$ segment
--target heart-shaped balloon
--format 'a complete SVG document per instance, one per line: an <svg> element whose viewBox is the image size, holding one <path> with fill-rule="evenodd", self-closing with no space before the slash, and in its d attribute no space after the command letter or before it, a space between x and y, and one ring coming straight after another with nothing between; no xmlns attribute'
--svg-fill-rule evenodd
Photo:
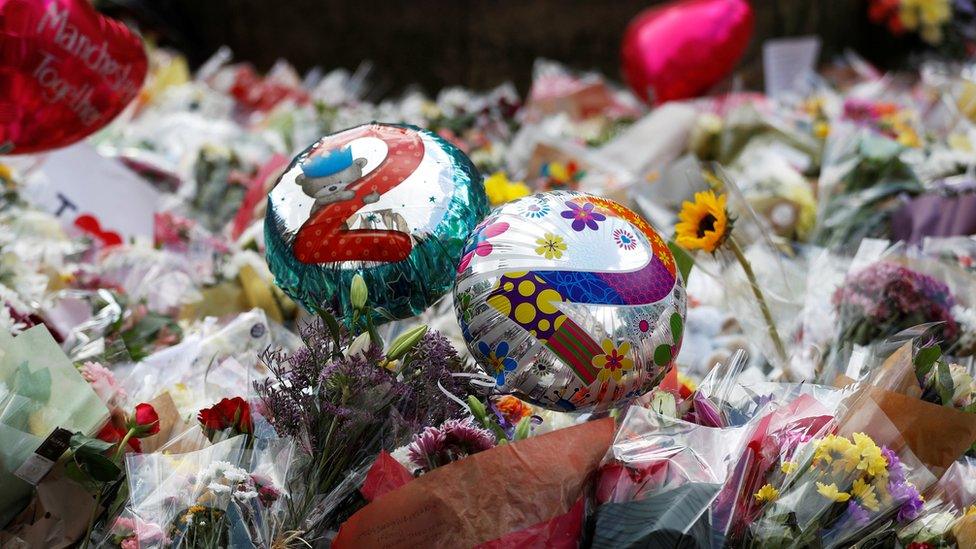
<svg viewBox="0 0 976 549"><path fill-rule="evenodd" d="M138 94L147 73L147 59L141 39L122 23L98 14L87 0L0 0L0 154L33 153L60 147L76 142L107 124Z"/></svg>
<svg viewBox="0 0 976 549"><path fill-rule="evenodd" d="M746 0L681 0L646 9L631 21L625 33L622 45L622 67L626 80L636 94L651 104L701 95L731 72L744 52L752 34L754 19L752 8Z"/></svg>

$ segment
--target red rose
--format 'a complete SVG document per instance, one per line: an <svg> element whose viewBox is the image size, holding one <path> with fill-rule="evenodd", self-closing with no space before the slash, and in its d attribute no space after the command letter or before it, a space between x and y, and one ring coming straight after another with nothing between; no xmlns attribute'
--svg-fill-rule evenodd
<svg viewBox="0 0 976 549"><path fill-rule="evenodd" d="M133 437L138 438L142 438L154 435L158 433L160 429L158 415L152 405L145 403L136 405L134 417L130 419L129 429L134 431Z"/></svg>
<svg viewBox="0 0 976 549"><path fill-rule="evenodd" d="M250 433L254 430L248 403L241 396L230 399L223 399L212 407L200 410L198 418L203 427L209 431L219 431L232 428L236 433Z"/></svg>
<svg viewBox="0 0 976 549"><path fill-rule="evenodd" d="M113 422L109 421L97 435L97 438L103 441L113 443L119 443L124 437L126 433L125 431L117 427ZM141 452L141 444L139 440L135 438L130 438L127 443L130 448L137 452Z"/></svg>

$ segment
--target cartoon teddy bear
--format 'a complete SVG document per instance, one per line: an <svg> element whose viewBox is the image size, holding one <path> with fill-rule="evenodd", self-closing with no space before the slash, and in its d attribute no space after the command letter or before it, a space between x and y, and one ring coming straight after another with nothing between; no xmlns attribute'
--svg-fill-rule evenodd
<svg viewBox="0 0 976 549"><path fill-rule="evenodd" d="M300 185L304 193L315 200L311 212L311 216L315 214L327 205L334 203L352 199L355 195L355 191L349 188L363 176L363 169L367 163L366 158L359 158L353 159L351 150L347 147L337 151L333 151L326 155L316 156L309 159L301 165L302 173L296 177L296 183ZM373 193L364 197L364 202L368 204L376 201L380 198L378 193Z"/></svg>

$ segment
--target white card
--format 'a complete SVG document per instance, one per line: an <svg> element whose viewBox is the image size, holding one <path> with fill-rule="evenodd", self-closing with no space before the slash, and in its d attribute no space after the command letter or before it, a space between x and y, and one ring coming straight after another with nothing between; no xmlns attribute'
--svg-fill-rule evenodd
<svg viewBox="0 0 976 549"><path fill-rule="evenodd" d="M53 213L67 226L77 226L94 237L111 240L113 234L125 241L135 238L153 238L153 217L161 198L159 193L148 183L116 160L102 156L91 145L80 143L64 149L45 155L38 166L38 174L29 181L29 191L24 195L39 207ZM87 219L86 223L77 224L81 218ZM85 216L94 218L95 224Z"/></svg>
<svg viewBox="0 0 976 549"><path fill-rule="evenodd" d="M815 66L819 55L821 44L819 37L811 36L795 38L773 39L765 41L763 45L763 62L766 95L773 97L795 89L804 75L815 70Z"/></svg>

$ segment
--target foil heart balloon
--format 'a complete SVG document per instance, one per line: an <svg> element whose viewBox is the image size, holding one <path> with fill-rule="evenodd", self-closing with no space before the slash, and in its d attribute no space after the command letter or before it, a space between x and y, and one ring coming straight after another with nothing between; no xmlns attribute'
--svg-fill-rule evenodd
<svg viewBox="0 0 976 549"><path fill-rule="evenodd" d="M33 153L60 147L76 142L107 124L137 95L147 72L147 58L140 38L120 22L98 14L87 0L0 0L0 154Z"/></svg>
<svg viewBox="0 0 976 549"><path fill-rule="evenodd" d="M622 46L622 68L627 82L636 94L650 103L659 103L701 95L731 72L744 52L752 34L754 18L752 9L746 0L680 0L649 9L639 14L629 25L625 33Z"/></svg>

